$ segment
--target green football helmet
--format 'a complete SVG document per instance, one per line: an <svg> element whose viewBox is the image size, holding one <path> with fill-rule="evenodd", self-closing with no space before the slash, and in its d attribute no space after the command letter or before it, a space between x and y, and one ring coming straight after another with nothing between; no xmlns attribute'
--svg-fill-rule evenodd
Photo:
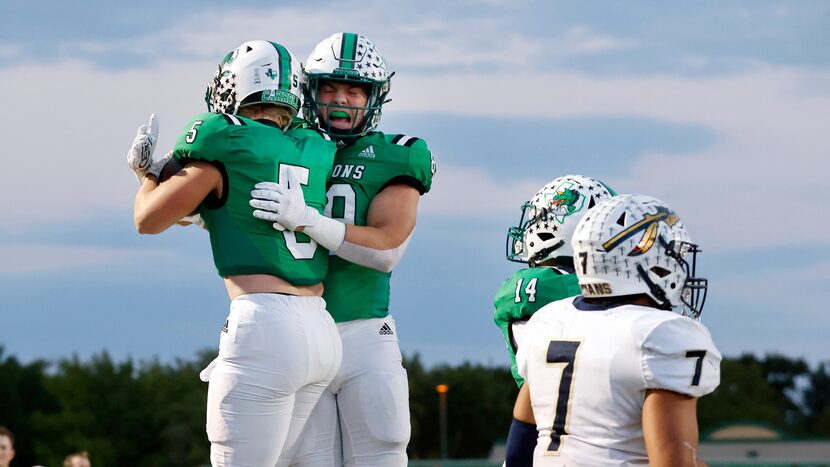
<svg viewBox="0 0 830 467"><path fill-rule="evenodd" d="M312 51L305 65L303 84L303 92L304 98L303 115L310 123L337 139L341 140L359 137L375 129L380 122L383 104L388 102L387 98L390 88L390 79L394 73L388 73L385 59L378 49L364 36L353 33L337 33L320 42ZM365 107L349 107L340 105L336 107L352 109L365 112L363 118L358 121L353 121L349 129L332 128L331 124L324 117L320 107L327 105L321 103L317 97L321 80L353 83L367 87L368 100Z"/></svg>

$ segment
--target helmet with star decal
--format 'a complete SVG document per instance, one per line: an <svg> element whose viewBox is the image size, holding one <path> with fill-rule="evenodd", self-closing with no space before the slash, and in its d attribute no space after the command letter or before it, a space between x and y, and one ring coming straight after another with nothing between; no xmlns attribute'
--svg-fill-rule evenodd
<svg viewBox="0 0 830 467"><path fill-rule="evenodd" d="M568 175L555 179L542 187L531 200L522 204L522 215L519 225L509 228L506 248L507 259L519 262L526 262L532 267L553 258L574 256L570 241L577 224L587 211L601 201L616 195L613 189L597 179L579 175Z"/></svg>
<svg viewBox="0 0 830 467"><path fill-rule="evenodd" d="M272 104L289 108L296 115L300 105L300 79L302 71L300 63L288 49L278 43L261 40L245 42L227 54L221 61L207 90L205 98L210 112L236 114L241 106L257 104Z"/></svg>
<svg viewBox="0 0 830 467"><path fill-rule="evenodd" d="M342 32L334 34L317 44L309 56L304 69L303 90L304 98L303 115L309 122L337 139L346 139L359 137L375 129L381 119L382 107L386 101L390 88L390 79L394 73L389 73L383 56L373 43L360 34ZM317 99L321 80L352 83L367 87L368 99L365 107L350 107L338 105L363 112L363 119L352 121L349 129L332 128L331 122L327 122L321 110L322 103Z"/></svg>

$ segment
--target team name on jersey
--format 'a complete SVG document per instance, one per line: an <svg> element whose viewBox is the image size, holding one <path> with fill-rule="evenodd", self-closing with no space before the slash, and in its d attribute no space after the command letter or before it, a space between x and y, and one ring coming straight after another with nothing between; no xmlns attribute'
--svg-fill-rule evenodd
<svg viewBox="0 0 830 467"><path fill-rule="evenodd" d="M581 291L584 296L604 296L612 294L612 290L609 283L599 283L595 284L580 284Z"/></svg>
<svg viewBox="0 0 830 467"><path fill-rule="evenodd" d="M332 171L331 178L350 178L356 180L360 180L363 175L363 171L365 170L365 166L361 165L345 164L334 164Z"/></svg>

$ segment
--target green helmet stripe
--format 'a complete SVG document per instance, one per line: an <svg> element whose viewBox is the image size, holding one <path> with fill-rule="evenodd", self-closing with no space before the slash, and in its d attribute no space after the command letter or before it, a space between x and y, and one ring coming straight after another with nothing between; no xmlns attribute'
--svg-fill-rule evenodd
<svg viewBox="0 0 830 467"><path fill-rule="evenodd" d="M351 33L343 33L341 42L340 61L340 68L354 69L354 65L357 41L357 34Z"/></svg>
<svg viewBox="0 0 830 467"><path fill-rule="evenodd" d="M279 89L288 90L292 89L290 83L291 66L291 60L290 53L284 47L279 44L274 42L270 42L275 48L279 57L278 72L280 78Z"/></svg>

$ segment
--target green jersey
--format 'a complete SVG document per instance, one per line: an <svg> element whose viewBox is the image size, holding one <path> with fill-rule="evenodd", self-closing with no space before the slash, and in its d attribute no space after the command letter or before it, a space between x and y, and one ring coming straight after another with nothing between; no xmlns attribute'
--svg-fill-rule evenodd
<svg viewBox="0 0 830 467"><path fill-rule="evenodd" d="M386 135L375 131L363 137L348 146L338 149L332 170L325 215L348 224L365 226L369 206L373 198L385 187L396 184L408 184L423 194L429 191L436 166L425 142L421 139L402 135ZM385 317L389 314L389 294L391 273L386 273L351 263L336 256L330 256L329 273L324 279L326 307L336 322Z"/></svg>
<svg viewBox="0 0 830 467"><path fill-rule="evenodd" d="M517 345L513 335L511 325L516 322L527 321L537 310L552 302L581 294L576 275L553 267L536 267L519 270L515 273L502 284L494 299L494 320L503 333L506 345L511 358L511 371L516 382L520 388L524 383L524 379L519 375L516 360Z"/></svg>
<svg viewBox="0 0 830 467"><path fill-rule="evenodd" d="M267 274L277 276L297 286L319 284L328 268L328 252L304 234L275 230L270 223L253 217L249 202L254 185L261 181L280 181L290 169L299 175L307 204L322 212L325 205L325 190L336 147L327 137L315 131L300 129L286 133L274 126L230 114L205 113L195 117L178 139L174 149L174 157L185 163L194 160L208 161L221 172L223 179L223 194L220 200L210 195L200 204L199 211L209 232L214 261L220 276L255 274Z"/></svg>

